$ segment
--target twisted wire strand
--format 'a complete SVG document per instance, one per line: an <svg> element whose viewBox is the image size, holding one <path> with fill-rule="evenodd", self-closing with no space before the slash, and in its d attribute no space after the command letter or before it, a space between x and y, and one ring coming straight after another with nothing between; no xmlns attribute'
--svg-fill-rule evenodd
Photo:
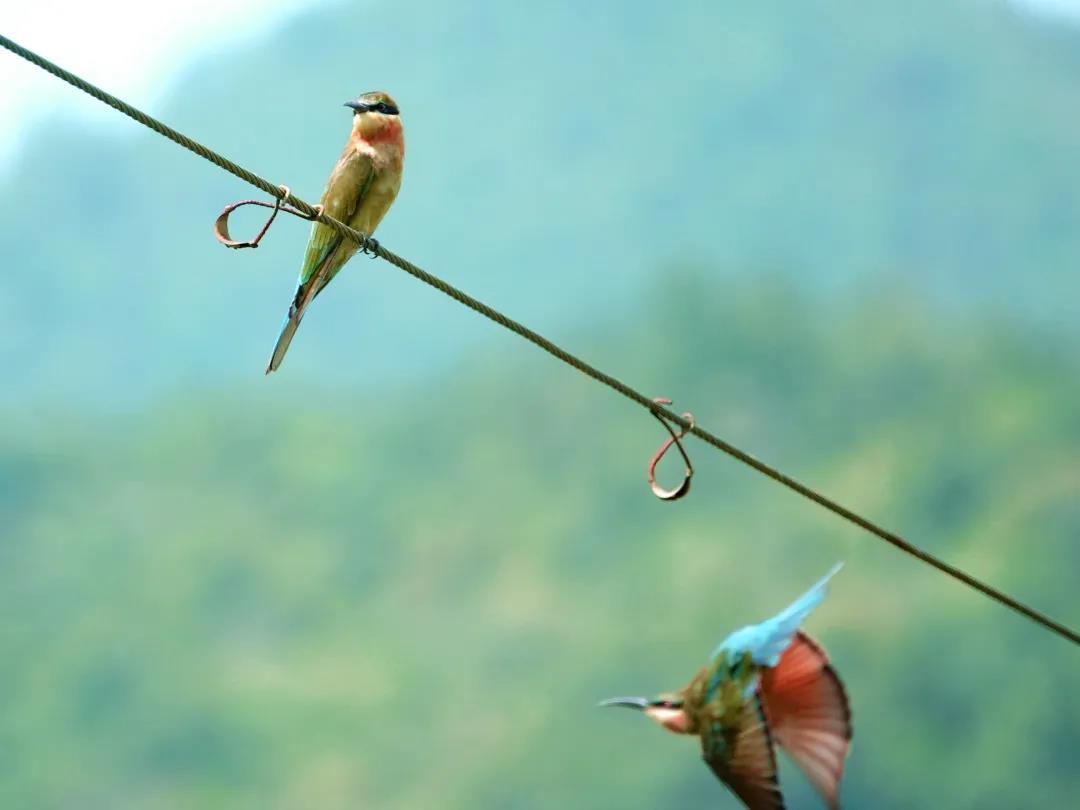
<svg viewBox="0 0 1080 810"><path fill-rule="evenodd" d="M472 310L527 340L559 360L652 412L681 427L713 447L913 557L984 595L1076 645L1080 645L1080 633L978 579L853 511L695 424L617 379L568 352L541 335L387 249L369 236L323 213L287 190L268 181L134 107L0 34L0 44L6 49L250 184L328 226L344 237L354 240L367 252L374 254Z"/></svg>

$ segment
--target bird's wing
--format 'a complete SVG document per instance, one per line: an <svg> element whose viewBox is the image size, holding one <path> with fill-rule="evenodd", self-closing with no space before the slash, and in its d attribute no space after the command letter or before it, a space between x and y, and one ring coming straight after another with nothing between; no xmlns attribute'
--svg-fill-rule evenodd
<svg viewBox="0 0 1080 810"><path fill-rule="evenodd" d="M733 733L719 716L712 715L707 706L701 732L703 758L715 775L736 794L749 810L783 810L785 805L778 783L776 759L771 737L759 699L754 695L743 704L738 727Z"/></svg>
<svg viewBox="0 0 1080 810"><path fill-rule="evenodd" d="M791 643L795 633L808 616L825 598L828 581L843 567L841 562L793 603L775 616L761 623L741 628L726 638L713 653L714 660L724 653L733 656L750 651L754 664L765 667L775 667L781 655Z"/></svg>
<svg viewBox="0 0 1080 810"><path fill-rule="evenodd" d="M374 166L370 155L357 152L350 142L335 166L320 202L326 215L348 224L366 194L374 176ZM338 269L355 250L355 244L348 240L353 247L348 256L341 258L339 249L346 240L330 227L314 221L300 276L300 288L306 287L313 279L319 279L318 289L325 285L324 277L329 274L325 271Z"/></svg>
<svg viewBox="0 0 1080 810"><path fill-rule="evenodd" d="M313 222L309 242L301 272L298 286L267 368L267 374L279 368L307 307L359 247L351 240L347 240L325 224ZM372 157L357 152L350 141L332 173L321 200L324 213L348 224L366 193L374 176Z"/></svg>
<svg viewBox="0 0 1080 810"><path fill-rule="evenodd" d="M798 632L774 668L764 670L760 677L760 690L767 719L774 738L792 757L831 809L838 808L839 786L852 736L851 713L843 685L831 666L823 649L804 633Z"/></svg>

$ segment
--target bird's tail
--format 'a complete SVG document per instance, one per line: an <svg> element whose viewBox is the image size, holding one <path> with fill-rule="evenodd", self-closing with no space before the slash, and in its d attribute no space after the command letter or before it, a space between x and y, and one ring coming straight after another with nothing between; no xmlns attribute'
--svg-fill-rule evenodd
<svg viewBox="0 0 1080 810"><path fill-rule="evenodd" d="M772 619L781 631L791 635L798 629L812 611L824 600L827 590L827 585L830 580L842 567L844 563L838 563L805 593L783 611Z"/></svg>
<svg viewBox="0 0 1080 810"><path fill-rule="evenodd" d="M304 312L314 296L310 294L314 287L313 283L309 282L299 286L284 323L266 370L266 374L276 371L279 367L301 322Z"/></svg>
<svg viewBox="0 0 1080 810"><path fill-rule="evenodd" d="M838 807L839 786L852 736L851 714L845 690L822 648L804 633L798 632L774 668L763 670L760 683L760 693L769 728L774 738L790 755L832 810Z"/></svg>
<svg viewBox="0 0 1080 810"><path fill-rule="evenodd" d="M791 642L793 636L812 611L824 600L829 580L842 568L843 563L838 563L821 579L805 593L777 615L754 627L755 634L754 659L769 666L775 666L781 655Z"/></svg>
<svg viewBox="0 0 1080 810"><path fill-rule="evenodd" d="M283 326L266 370L266 374L276 371L280 365L300 323L301 313L294 313L290 307L290 312Z"/></svg>

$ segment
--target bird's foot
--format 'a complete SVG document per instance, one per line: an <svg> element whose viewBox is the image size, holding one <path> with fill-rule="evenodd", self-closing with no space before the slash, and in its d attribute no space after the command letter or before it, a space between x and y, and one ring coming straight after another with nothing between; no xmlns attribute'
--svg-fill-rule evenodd
<svg viewBox="0 0 1080 810"><path fill-rule="evenodd" d="M370 258L374 259L379 257L380 243L372 237L369 236L363 244L360 249L362 253L367 254Z"/></svg>

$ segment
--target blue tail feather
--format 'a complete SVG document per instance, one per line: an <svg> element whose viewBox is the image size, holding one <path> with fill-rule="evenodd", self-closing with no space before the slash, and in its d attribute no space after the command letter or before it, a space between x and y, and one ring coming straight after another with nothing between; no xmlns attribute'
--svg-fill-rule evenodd
<svg viewBox="0 0 1080 810"><path fill-rule="evenodd" d="M777 615L758 624L745 627L732 633L721 643L713 654L714 658L723 653L737 653L750 652L753 663L763 666L776 666L780 657L790 644L794 635L809 615L825 598L828 582L842 567L843 563L838 563L821 579L805 593Z"/></svg>

